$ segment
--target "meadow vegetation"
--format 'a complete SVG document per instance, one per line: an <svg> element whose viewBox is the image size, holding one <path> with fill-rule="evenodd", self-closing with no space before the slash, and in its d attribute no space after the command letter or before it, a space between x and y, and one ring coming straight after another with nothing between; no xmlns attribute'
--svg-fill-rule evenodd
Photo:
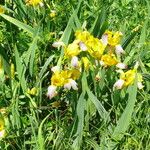
<svg viewBox="0 0 150 150"><path fill-rule="evenodd" d="M150 0L66 0L4 0L0 2L0 149L13 150L108 150L150 150L150 27Z"/></svg>

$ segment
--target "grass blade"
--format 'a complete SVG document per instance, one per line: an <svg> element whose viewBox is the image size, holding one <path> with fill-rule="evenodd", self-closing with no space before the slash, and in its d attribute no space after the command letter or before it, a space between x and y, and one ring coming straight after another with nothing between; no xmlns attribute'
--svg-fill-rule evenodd
<svg viewBox="0 0 150 150"><path fill-rule="evenodd" d="M34 29L30 26L24 23L20 22L20 21L13 18L7 15L3 14L1 14L2 17L13 24L20 28L24 30L32 35L34 34Z"/></svg>
<svg viewBox="0 0 150 150"><path fill-rule="evenodd" d="M26 84L25 75L24 77L25 73L25 67L22 63L22 59L19 55L19 53L16 46L15 47L15 55L16 67L19 79L19 80L21 84L21 86L24 92L26 91Z"/></svg>
<svg viewBox="0 0 150 150"><path fill-rule="evenodd" d="M39 150L44 150L45 148L44 143L44 139L42 133L42 128L44 124L44 123L49 116L51 114L48 114L42 121L39 127L38 132L38 140L39 146Z"/></svg>

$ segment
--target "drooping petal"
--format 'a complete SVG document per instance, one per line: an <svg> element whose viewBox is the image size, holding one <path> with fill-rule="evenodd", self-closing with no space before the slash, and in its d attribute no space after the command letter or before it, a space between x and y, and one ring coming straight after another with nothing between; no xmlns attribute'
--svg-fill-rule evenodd
<svg viewBox="0 0 150 150"><path fill-rule="evenodd" d="M116 66L117 68L122 69L126 69L127 67L127 65L123 63L118 63Z"/></svg>
<svg viewBox="0 0 150 150"><path fill-rule="evenodd" d="M76 81L71 79L70 84L71 82L71 86L74 90L78 90L78 89Z"/></svg>
<svg viewBox="0 0 150 150"><path fill-rule="evenodd" d="M137 83L138 89L142 89L144 87L142 83L143 82L139 82Z"/></svg>
<svg viewBox="0 0 150 150"><path fill-rule="evenodd" d="M59 66L55 66L51 68L51 70L53 73L58 72L60 71L60 67Z"/></svg>
<svg viewBox="0 0 150 150"><path fill-rule="evenodd" d="M116 48L115 51L117 55L125 54L125 52L122 47L121 45L116 45L115 48Z"/></svg>
<svg viewBox="0 0 150 150"><path fill-rule="evenodd" d="M69 81L68 84L67 82L64 86L64 88L70 90L71 89L71 85Z"/></svg>
<svg viewBox="0 0 150 150"><path fill-rule="evenodd" d="M82 51L87 51L87 47L83 42L79 42L79 46Z"/></svg>
<svg viewBox="0 0 150 150"><path fill-rule="evenodd" d="M65 46L66 45L62 42L60 41L56 42L55 42L51 45L56 48L57 48L61 46Z"/></svg>
<svg viewBox="0 0 150 150"><path fill-rule="evenodd" d="M73 56L71 60L71 65L72 67L77 68L79 65L78 57L77 56Z"/></svg>
<svg viewBox="0 0 150 150"><path fill-rule="evenodd" d="M103 34L101 39L104 45L107 45L108 43L108 35L107 34Z"/></svg>
<svg viewBox="0 0 150 150"><path fill-rule="evenodd" d="M5 135L5 129L4 129L0 131L0 138L3 138Z"/></svg>
<svg viewBox="0 0 150 150"><path fill-rule="evenodd" d="M48 95L49 99L51 99L57 95L56 87L57 89L57 87L53 85L50 85L48 88L47 97Z"/></svg>
<svg viewBox="0 0 150 150"><path fill-rule="evenodd" d="M117 89L122 89L123 85L124 85L125 81L121 79L117 80L119 81L116 81L113 87Z"/></svg>
<svg viewBox="0 0 150 150"><path fill-rule="evenodd" d="M75 80L71 79L70 80L69 78L68 83L67 82L64 86L64 88L70 90L71 88L75 90L78 90L77 84Z"/></svg>

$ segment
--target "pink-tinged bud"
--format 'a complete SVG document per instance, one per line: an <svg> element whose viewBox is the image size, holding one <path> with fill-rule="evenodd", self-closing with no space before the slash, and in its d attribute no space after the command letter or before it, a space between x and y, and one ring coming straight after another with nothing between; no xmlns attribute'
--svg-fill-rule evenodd
<svg viewBox="0 0 150 150"><path fill-rule="evenodd" d="M139 64L138 60L135 64L134 69L138 69L139 65Z"/></svg>
<svg viewBox="0 0 150 150"><path fill-rule="evenodd" d="M138 89L142 89L144 87L141 82L139 82L137 83Z"/></svg>
<svg viewBox="0 0 150 150"><path fill-rule="evenodd" d="M87 51L87 47L83 42L79 42L79 46L82 51Z"/></svg>
<svg viewBox="0 0 150 150"><path fill-rule="evenodd" d="M117 80L119 81L116 81L113 87L117 89L122 89L123 86L125 81L121 79Z"/></svg>
<svg viewBox="0 0 150 150"><path fill-rule="evenodd" d="M118 63L116 66L117 68L122 69L127 69L127 65L123 63Z"/></svg>
<svg viewBox="0 0 150 150"><path fill-rule="evenodd" d="M4 137L5 135L5 130L4 129L0 131L0 139Z"/></svg>
<svg viewBox="0 0 150 150"><path fill-rule="evenodd" d="M116 48L115 51L117 55L125 54L125 52L122 47L121 45L116 45L115 48Z"/></svg>
<svg viewBox="0 0 150 150"><path fill-rule="evenodd" d="M55 66L51 68L51 71L54 73L60 71L60 67L59 66Z"/></svg>
<svg viewBox="0 0 150 150"><path fill-rule="evenodd" d="M78 57L77 56L73 56L71 60L71 65L72 67L77 68L79 65Z"/></svg>
<svg viewBox="0 0 150 150"><path fill-rule="evenodd" d="M104 45L107 45L108 43L108 35L107 34L103 34L101 39Z"/></svg>
<svg viewBox="0 0 150 150"><path fill-rule="evenodd" d="M66 45L62 42L60 41L56 42L55 42L51 45L56 48L57 48L61 46L65 46Z"/></svg>
<svg viewBox="0 0 150 150"><path fill-rule="evenodd" d="M57 87L53 85L50 85L48 88L47 97L48 95L49 99L51 99L57 95L56 87L57 89Z"/></svg>
<svg viewBox="0 0 150 150"><path fill-rule="evenodd" d="M39 3L40 7L43 7L45 5L41 2Z"/></svg>
<svg viewBox="0 0 150 150"><path fill-rule="evenodd" d="M75 90L78 90L77 84L75 80L71 79L69 79L69 82L64 85L64 88L70 90L71 88Z"/></svg>
<svg viewBox="0 0 150 150"><path fill-rule="evenodd" d="M100 65L102 66L106 66L105 65L104 61L100 61Z"/></svg>

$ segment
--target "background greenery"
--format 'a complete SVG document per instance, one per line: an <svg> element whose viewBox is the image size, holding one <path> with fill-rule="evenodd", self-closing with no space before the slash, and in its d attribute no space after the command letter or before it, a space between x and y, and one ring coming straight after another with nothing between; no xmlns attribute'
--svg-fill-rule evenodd
<svg viewBox="0 0 150 150"><path fill-rule="evenodd" d="M44 6L39 7L26 6L24 0L6 0L0 3L6 8L5 14L1 14L0 19L0 56L3 63L4 75L1 76L0 83L0 109L5 108L6 110L4 115L6 127L6 137L0 140L0 149L17 150L29 149L34 150L69 149L98 149L125 149L150 150L150 144L150 88L149 82L150 62L150 4L148 0L93 0L67 0L63 1L59 0L43 0ZM140 63L140 69L144 78L144 90L136 92L136 86L134 85L125 90L113 92L110 86L113 82L112 75L110 75L111 69L108 73L108 78L100 83L95 82L93 76L91 72L89 77L83 76L80 82L81 86L79 93L71 91L68 93L62 92L63 96L50 100L46 97L47 88L50 84L51 73L50 68L55 65L62 54L60 49L56 49L52 47L52 43L60 39L67 44L72 41L74 31L82 27L88 29L99 38L106 28L107 29L123 32L124 36L121 42L125 44L127 54L124 62L131 64L132 67L137 59ZM33 94L28 94L27 89L31 89L36 86L37 91ZM51 10L56 10L56 16L50 17ZM121 136L117 134L117 130L123 132ZM138 31L134 32L135 28L138 27ZM13 64L14 64L15 71L13 74ZM130 121L130 114L133 115ZM118 119L121 118L118 126ZM127 44L124 43L127 39ZM125 130L121 129L122 126ZM127 122L125 120L129 118ZM134 109L131 108L133 105Z"/></svg>

